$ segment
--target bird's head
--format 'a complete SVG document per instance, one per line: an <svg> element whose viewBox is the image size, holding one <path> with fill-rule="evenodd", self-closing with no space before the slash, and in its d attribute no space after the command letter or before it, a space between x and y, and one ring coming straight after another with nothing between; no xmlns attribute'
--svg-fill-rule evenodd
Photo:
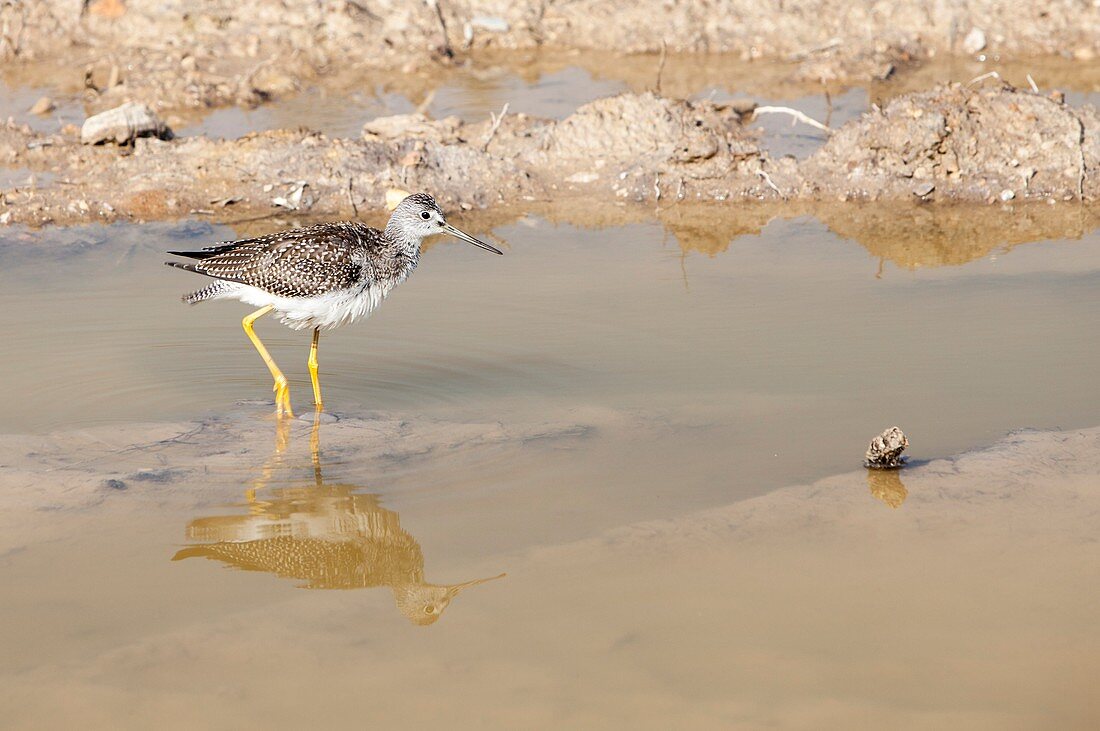
<svg viewBox="0 0 1100 731"><path fill-rule="evenodd" d="M467 588L501 578L506 574L501 574L494 577L479 579L454 585L412 584L393 587L395 598L399 610L413 623L419 625L430 625L437 621L443 611L457 594Z"/></svg>
<svg viewBox="0 0 1100 731"><path fill-rule="evenodd" d="M469 235L448 223L443 212L432 196L425 193L414 193L404 198L393 211L385 230L391 236L401 241L414 242L418 245L423 238L438 234L447 234L481 248L499 255L504 252Z"/></svg>

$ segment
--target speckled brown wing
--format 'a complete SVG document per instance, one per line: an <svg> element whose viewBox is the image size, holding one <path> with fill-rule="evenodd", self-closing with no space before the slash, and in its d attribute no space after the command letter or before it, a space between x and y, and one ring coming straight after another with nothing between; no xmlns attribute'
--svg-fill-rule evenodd
<svg viewBox="0 0 1100 731"><path fill-rule="evenodd" d="M375 231L353 223L326 223L223 244L196 252L169 252L199 260L196 264L182 265L186 269L224 280L241 283L259 288L278 296L291 297L311 297L351 287L361 281L363 269L367 265L366 240Z"/></svg>

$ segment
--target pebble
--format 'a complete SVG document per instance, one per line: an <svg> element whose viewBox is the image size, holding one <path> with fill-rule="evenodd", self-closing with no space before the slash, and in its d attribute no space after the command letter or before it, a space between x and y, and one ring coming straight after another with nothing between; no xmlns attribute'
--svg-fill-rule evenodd
<svg viewBox="0 0 1100 731"><path fill-rule="evenodd" d="M986 35L982 29L976 27L971 29L964 39L963 44L964 50L969 54L975 54L983 50L986 46Z"/></svg>
<svg viewBox="0 0 1100 731"><path fill-rule="evenodd" d="M56 107L55 103L49 97L43 96L36 101L34 105L30 108L29 113L37 115L44 115L53 111Z"/></svg>
<svg viewBox="0 0 1100 731"><path fill-rule="evenodd" d="M599 174L592 172L577 172L565 178L565 182L579 184L591 183L599 179Z"/></svg>
<svg viewBox="0 0 1100 731"><path fill-rule="evenodd" d="M1010 189L1006 189L1001 192L999 196L1001 201L1006 202L1011 200L1015 198L1016 194Z"/></svg>
<svg viewBox="0 0 1100 731"><path fill-rule="evenodd" d="M171 139L172 135L170 128L162 122L147 105L129 102L121 106L93 116L86 119L81 129L81 143L90 145L113 141L120 145L126 144L139 137L152 136L164 139Z"/></svg>

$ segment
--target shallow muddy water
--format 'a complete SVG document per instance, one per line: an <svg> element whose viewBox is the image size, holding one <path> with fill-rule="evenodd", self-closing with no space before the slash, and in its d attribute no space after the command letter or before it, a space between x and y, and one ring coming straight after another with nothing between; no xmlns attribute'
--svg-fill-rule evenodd
<svg viewBox="0 0 1100 731"><path fill-rule="evenodd" d="M1074 429L1094 424L1100 407L1095 329L1100 322L1100 235L1025 243L978 256L923 250L916 231L901 267L881 257L896 241L854 243L809 217L779 220L718 247L666 213L665 221L591 230L528 217L488 232L505 243L506 257L490 257L457 242L432 245L414 276L367 322L322 337L320 359L326 402L338 419L312 424L305 367L308 339L263 320L257 329L290 377L299 419L279 427L270 415L269 377L239 328L245 307L223 302L186 307L177 298L202 280L162 266L165 251L234 236L232 228L199 222L3 232L0 301L9 323L2 367L12 385L1 422L3 511L2 702L17 728L70 723L200 725L423 725L447 716L457 727L599 727L611 720L649 729L681 723L714 728L925 727L1005 728L1056 717L1061 728L1086 728L1093 719L1080 678L1095 672L1096 553L1080 508L1094 505L1095 448L1062 454L1083 432L1043 441L1029 457L1013 447L954 463L935 459L991 443L1018 427ZM916 466L896 476L852 473L870 436L895 422L909 432ZM1015 693L1030 667L1049 667L1028 693ZM804 488L779 489L838 473L845 476ZM912 261L968 261L940 268Z"/></svg>
<svg viewBox="0 0 1100 731"><path fill-rule="evenodd" d="M293 221L213 225L203 220L39 230L0 226L0 287L7 394L0 416L0 727L325 727L845 729L1097 728L1092 679L1100 672L1095 516L1100 513L1100 380L1100 231L1081 208L822 207L817 218L784 208L696 209L686 205L647 210L487 214L461 222L507 250L496 258L455 241L432 244L417 271L368 321L322 336L319 365L329 415L314 421L306 363L309 339L265 318L256 329L291 380L297 420L273 419L269 376L239 327L246 305L180 302L203 278L164 267L165 252L265 232ZM234 137L255 129L307 125L333 135L357 135L364 120L426 105L430 115L481 119L501 109L559 118L590 98L653 85L656 58L616 67L596 56L573 56L512 68L474 68L442 79L341 82L340 92L312 89L255 110L221 109L178 131ZM915 82L909 74L868 88L821 90L776 83L784 68L696 63L670 56L662 76L666 92L788 105L835 126ZM912 465L898 474L858 469L868 440L895 423L910 435ZM755 121L772 153L806 156L824 139L778 114ZM1069 81L1083 100L1096 98L1093 83L1058 64L1023 71L1044 87ZM965 81L989 67L962 61L936 73ZM41 174L0 169L0 183L33 188ZM0 109L24 110L43 90L0 96Z"/></svg>

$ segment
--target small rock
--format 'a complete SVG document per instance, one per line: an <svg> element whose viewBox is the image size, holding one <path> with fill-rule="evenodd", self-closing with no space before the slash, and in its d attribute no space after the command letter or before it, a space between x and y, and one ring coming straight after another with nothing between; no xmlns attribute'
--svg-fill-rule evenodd
<svg viewBox="0 0 1100 731"><path fill-rule="evenodd" d="M309 185L306 181L297 181L291 188L286 196L280 196L273 198L271 202L274 206L286 208L289 210L308 210L312 205L313 201L311 196L305 196L305 192Z"/></svg>
<svg viewBox="0 0 1100 731"><path fill-rule="evenodd" d="M963 48L969 54L975 54L983 50L986 46L986 35L982 29L975 27L970 30L963 41Z"/></svg>
<svg viewBox="0 0 1100 731"><path fill-rule="evenodd" d="M471 44L476 30L486 31L492 33L505 33L510 29L510 25L505 19L495 16L488 16L481 15L472 17L469 21L464 24L463 29L464 41L467 46Z"/></svg>
<svg viewBox="0 0 1100 731"><path fill-rule="evenodd" d="M594 172L579 172L571 175L564 179L566 183L584 184L593 182L599 179L599 174Z"/></svg>
<svg viewBox="0 0 1100 731"><path fill-rule="evenodd" d="M156 137L160 139L171 139L173 135L171 131L155 114L147 105L130 102L121 106L93 116L85 120L81 130L81 143L91 145L113 141L120 145L128 144L138 137Z"/></svg>
<svg viewBox="0 0 1100 731"><path fill-rule="evenodd" d="M902 453L909 444L908 439L898 427L894 426L886 430L872 440L865 454L865 467L873 469L893 469L900 468L903 464Z"/></svg>
<svg viewBox="0 0 1100 731"><path fill-rule="evenodd" d="M108 479L104 481L103 486L109 489L116 490L126 490L127 486L125 482L121 480L117 479Z"/></svg>
<svg viewBox="0 0 1100 731"><path fill-rule="evenodd" d="M929 182L925 182L917 185L913 190L913 194L919 197L923 198L932 193L935 189L935 185Z"/></svg>
<svg viewBox="0 0 1100 731"><path fill-rule="evenodd" d="M421 113L412 113L376 118L365 123L362 129L362 138L370 140L391 140L407 137L414 137L422 141L454 142L462 122L456 117L449 117L434 122Z"/></svg>
<svg viewBox="0 0 1100 731"><path fill-rule="evenodd" d="M1015 198L1016 196L1015 192L1010 189L1005 189L1000 193L999 197L1002 202L1006 202L1011 200Z"/></svg>
<svg viewBox="0 0 1100 731"><path fill-rule="evenodd" d="M46 115L53 111L56 107L55 103L49 97L43 96L37 100L35 104L30 108L29 113L37 115Z"/></svg>
<svg viewBox="0 0 1100 731"><path fill-rule="evenodd" d="M509 23L504 19L496 16L490 16L481 15L470 18L469 25L476 29L480 29L492 32L500 33L507 32L510 27Z"/></svg>
<svg viewBox="0 0 1100 731"><path fill-rule="evenodd" d="M126 13L126 8L122 0L97 0L87 5L87 13L109 19L115 19L120 17Z"/></svg>
<svg viewBox="0 0 1100 731"><path fill-rule="evenodd" d="M404 189L391 188L386 191L385 198L385 206L386 210L391 212L407 197L412 194Z"/></svg>

